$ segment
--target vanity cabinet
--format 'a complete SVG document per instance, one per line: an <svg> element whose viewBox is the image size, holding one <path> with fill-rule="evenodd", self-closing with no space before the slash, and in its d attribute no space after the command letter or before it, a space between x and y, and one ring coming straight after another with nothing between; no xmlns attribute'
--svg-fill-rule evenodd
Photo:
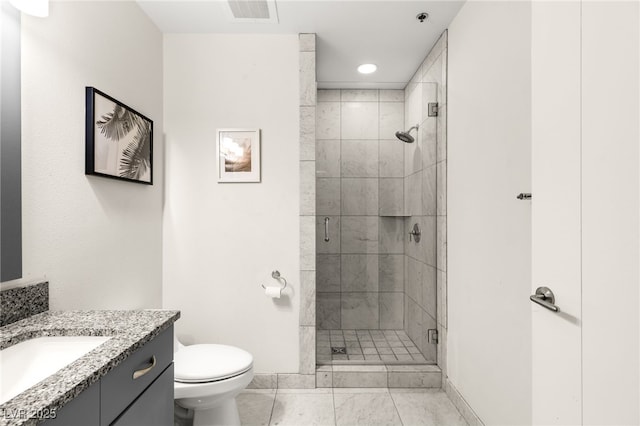
<svg viewBox="0 0 640 426"><path fill-rule="evenodd" d="M45 426L72 425L85 426L95 425L100 426L116 425L121 426L169 426L173 425L174 387L173 358L173 326L169 328L129 356L120 364L58 411L56 418L45 422Z"/></svg>

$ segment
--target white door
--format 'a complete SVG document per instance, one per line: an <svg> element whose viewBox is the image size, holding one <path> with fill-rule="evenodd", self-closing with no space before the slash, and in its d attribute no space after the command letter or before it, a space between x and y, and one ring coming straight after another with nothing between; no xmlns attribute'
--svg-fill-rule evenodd
<svg viewBox="0 0 640 426"><path fill-rule="evenodd" d="M534 425L572 425L581 423L581 264L580 249L581 239L580 152L581 148L580 23L580 2L533 2L532 7L532 276L532 295L539 286L549 287L553 292L561 313L555 313L532 303L532 421Z"/></svg>
<svg viewBox="0 0 640 426"><path fill-rule="evenodd" d="M534 2L532 29L533 132L532 147L532 245L532 294L538 286L547 286L553 291L559 314L532 303L533 345L533 425L639 425L639 324L638 226L640 118L639 97L640 55L638 2L576 2Z"/></svg>

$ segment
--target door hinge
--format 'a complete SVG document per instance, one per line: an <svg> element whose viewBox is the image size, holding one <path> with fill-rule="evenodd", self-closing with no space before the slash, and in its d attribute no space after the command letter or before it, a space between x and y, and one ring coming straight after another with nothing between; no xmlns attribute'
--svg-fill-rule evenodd
<svg viewBox="0 0 640 426"><path fill-rule="evenodd" d="M437 344L438 342L438 333L437 329L428 329L427 332L428 337L428 341L433 344Z"/></svg>
<svg viewBox="0 0 640 426"><path fill-rule="evenodd" d="M428 103L428 117L437 117L438 115L438 103Z"/></svg>

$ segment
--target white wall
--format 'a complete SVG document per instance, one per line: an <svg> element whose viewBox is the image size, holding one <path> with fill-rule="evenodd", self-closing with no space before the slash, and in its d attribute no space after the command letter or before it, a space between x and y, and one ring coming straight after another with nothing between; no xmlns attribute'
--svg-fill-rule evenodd
<svg viewBox="0 0 640 426"><path fill-rule="evenodd" d="M531 422L531 309L529 299L531 266L530 203L515 198L519 192L530 192L531 130L531 23L530 4L523 2L467 2L451 24L449 30L448 143L448 304L449 314L448 347L448 374L451 382L486 424L527 424Z"/></svg>
<svg viewBox="0 0 640 426"><path fill-rule="evenodd" d="M164 234L163 306L182 310L182 318L177 324L177 333L186 343L219 342L244 348L253 354L255 371L259 373L298 372L299 250L298 35L166 35L164 41L165 126L168 158ZM216 132L218 128L262 128L262 183L218 184L216 176ZM271 282L270 273L277 268L289 282L289 297L275 302L265 296L260 284Z"/></svg>
<svg viewBox="0 0 640 426"><path fill-rule="evenodd" d="M162 35L134 2L52 2L49 17L45 19L22 16L22 147L24 280L46 277L50 282L51 309L126 309L161 306L161 249L163 180L162 69ZM154 120L154 186L149 186L84 175L85 135L85 86L94 86L144 114Z"/></svg>

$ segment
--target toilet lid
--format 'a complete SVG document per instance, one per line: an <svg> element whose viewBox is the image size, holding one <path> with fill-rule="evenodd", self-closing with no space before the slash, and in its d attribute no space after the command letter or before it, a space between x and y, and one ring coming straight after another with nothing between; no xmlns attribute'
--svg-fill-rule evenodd
<svg viewBox="0 0 640 426"><path fill-rule="evenodd" d="M251 354L241 349L231 346L215 344L197 344L180 348L174 355L174 373L175 381L186 383L199 383L226 379L244 373L252 367L253 358Z"/></svg>

